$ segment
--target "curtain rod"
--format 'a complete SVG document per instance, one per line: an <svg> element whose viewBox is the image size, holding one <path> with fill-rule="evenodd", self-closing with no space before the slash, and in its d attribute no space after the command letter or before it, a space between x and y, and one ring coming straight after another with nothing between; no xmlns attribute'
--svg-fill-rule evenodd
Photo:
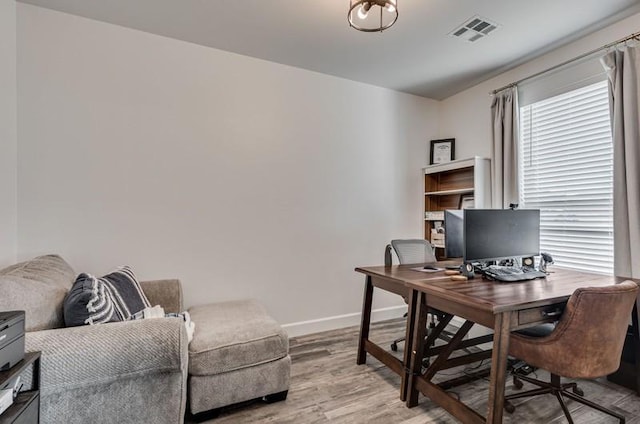
<svg viewBox="0 0 640 424"><path fill-rule="evenodd" d="M640 32L637 32L611 43L609 43L603 46L578 56L572 59L568 60L539 72L511 83L505 86L492 91L488 94L494 95L499 92L506 89L519 84L523 82L537 77L557 69L576 61L583 59L596 53L632 39L636 39L640 36Z"/></svg>

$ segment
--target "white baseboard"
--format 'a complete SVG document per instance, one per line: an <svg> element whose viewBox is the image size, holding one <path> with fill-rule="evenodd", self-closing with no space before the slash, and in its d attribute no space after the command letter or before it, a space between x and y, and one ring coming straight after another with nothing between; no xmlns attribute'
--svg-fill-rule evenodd
<svg viewBox="0 0 640 424"><path fill-rule="evenodd" d="M306 321L290 323L282 325L289 337L297 337L320 332L334 330L359 325L361 320L361 312L335 316ZM372 311L371 322L382 321L397 318L401 318L407 311L407 305L396 306L377 309ZM476 324L469 333L468 337L478 337L483 335L492 333L491 329ZM462 325L466 321L462 318L454 316L450 324L459 329ZM482 348L487 349L491 347L491 343L481 345Z"/></svg>
<svg viewBox="0 0 640 424"><path fill-rule="evenodd" d="M325 331L333 330L358 325L360 325L361 319L361 312L329 317L306 321L290 323L282 325L290 337L295 337ZM402 317L407 311L407 305L382 308L371 311L371 321L373 322Z"/></svg>

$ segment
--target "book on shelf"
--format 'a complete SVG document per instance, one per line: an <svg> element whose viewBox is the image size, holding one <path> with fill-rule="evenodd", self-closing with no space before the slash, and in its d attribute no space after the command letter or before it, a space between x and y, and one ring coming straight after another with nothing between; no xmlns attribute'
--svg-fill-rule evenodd
<svg viewBox="0 0 640 424"><path fill-rule="evenodd" d="M443 221L444 219L444 211L426 211L425 214L425 219L428 220Z"/></svg>

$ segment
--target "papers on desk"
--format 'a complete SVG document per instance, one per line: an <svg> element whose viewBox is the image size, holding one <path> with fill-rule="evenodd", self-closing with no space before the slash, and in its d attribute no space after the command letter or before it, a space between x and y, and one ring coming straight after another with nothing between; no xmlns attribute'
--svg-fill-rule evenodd
<svg viewBox="0 0 640 424"><path fill-rule="evenodd" d="M417 267L415 268L411 268L411 270L422 272L431 273L442 271L445 269L436 267L432 268Z"/></svg>

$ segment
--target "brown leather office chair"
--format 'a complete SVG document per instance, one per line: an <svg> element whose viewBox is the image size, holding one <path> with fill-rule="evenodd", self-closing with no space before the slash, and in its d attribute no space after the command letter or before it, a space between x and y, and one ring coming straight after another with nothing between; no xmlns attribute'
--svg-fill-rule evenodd
<svg viewBox="0 0 640 424"><path fill-rule="evenodd" d="M536 385L537 389L505 396L505 410L512 413L516 408L508 401L512 399L550 393L554 394L558 400L569 423L573 422L564 400L563 396L589 406L619 419L622 424L626 419L621 415L581 397L583 393L575 383L561 384L560 376L571 378L591 379L608 375L618 369L630 315L638 292L638 285L630 280L620 284L597 288L583 288L576 290L570 298L564 311L556 327L547 337L533 337L512 333L509 349L510 354L525 361L531 365L551 372L551 381L547 383L528 377L514 374L514 386L522 387L521 379Z"/></svg>

